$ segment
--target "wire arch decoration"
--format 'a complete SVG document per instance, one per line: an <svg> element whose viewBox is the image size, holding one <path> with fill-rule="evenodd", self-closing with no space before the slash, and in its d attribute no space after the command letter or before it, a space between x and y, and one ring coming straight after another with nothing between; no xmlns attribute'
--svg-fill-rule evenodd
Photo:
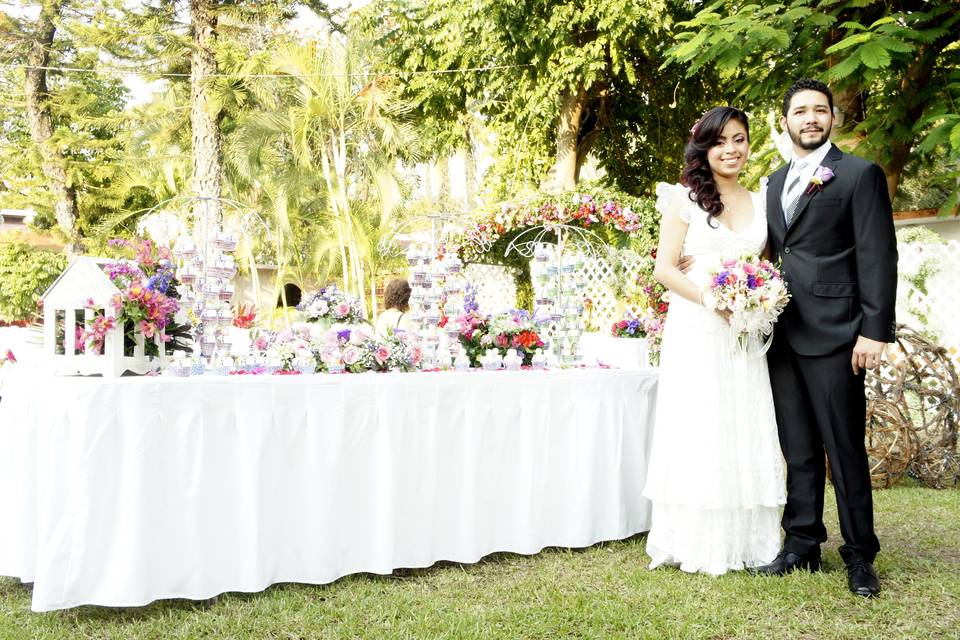
<svg viewBox="0 0 960 640"><path fill-rule="evenodd" d="M255 209L234 199L220 196L203 196L189 194L174 196L156 203L145 212L138 224L138 232L147 225L144 221L159 214L170 213L180 219L185 218L191 221L195 232L198 224L202 224L202 234L201 243L205 257L208 253L210 240L209 236L211 221L223 226L225 213L221 210L215 213L217 220L210 220L211 215L215 210L207 205L199 208L202 213L198 213L197 208L187 206L197 203L227 205L235 214L236 226L232 227L244 240L250 252L249 257L252 284L257 308L262 309L262 304L259 279L256 267L256 257L253 251L253 232L259 228L265 230L268 241L275 247L274 263L279 260L278 234L274 233L269 224ZM153 238L158 241L169 241L175 238ZM206 277L206 260L204 266L204 277Z"/></svg>
<svg viewBox="0 0 960 640"><path fill-rule="evenodd" d="M250 240L250 231L255 223L259 223L271 237L273 235L268 223L251 207L231 198L215 196L177 195L159 202L148 209L144 214L143 218L162 212L173 204L216 203L229 206L233 210L240 214L239 219L241 223L238 229L246 238ZM187 216L194 219L196 225L198 215L195 210L191 209ZM210 208L204 207L202 217L206 219L210 214ZM217 222L222 224L224 215L222 211L216 215L220 218Z"/></svg>
<svg viewBox="0 0 960 640"><path fill-rule="evenodd" d="M446 225L437 225L441 222L452 224L458 231L463 227L462 219L454 214L446 212L437 213L419 214L412 216L396 227L392 229L390 233L378 243L378 250L384 257L399 257L403 254L397 238L404 233L413 233L417 224L425 220L430 220L431 225L430 234L430 255L436 255L438 246L443 242L448 235L452 235L457 232L445 230Z"/></svg>
<svg viewBox="0 0 960 640"><path fill-rule="evenodd" d="M508 244L504 252L505 258L514 252L525 258L533 258L537 247L544 244L556 244L559 251L563 251L568 243L573 243L582 251L592 258L596 258L609 256L611 251L610 247L607 243L594 233L581 227L563 224L549 224L530 227L515 235ZM556 238L556 242L551 242L546 239L553 233ZM492 243L481 252L486 254L492 247Z"/></svg>

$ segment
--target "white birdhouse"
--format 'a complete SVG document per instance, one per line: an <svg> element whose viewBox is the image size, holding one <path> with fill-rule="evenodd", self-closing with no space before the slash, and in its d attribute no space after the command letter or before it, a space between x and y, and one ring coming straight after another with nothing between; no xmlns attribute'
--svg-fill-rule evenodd
<svg viewBox="0 0 960 640"><path fill-rule="evenodd" d="M99 258L76 257L42 296L44 313L44 350L53 366L54 374L64 375L101 373L105 377L116 377L128 371L142 375L164 364L164 345L156 336L159 357L145 356L145 336L136 329L133 348L125 348L124 329L119 323L105 335L103 353L85 353L79 340L78 326L82 331L98 310L106 310L106 316L113 316L112 297L120 292L101 267L114 261ZM94 310L85 308L87 301L93 299Z"/></svg>

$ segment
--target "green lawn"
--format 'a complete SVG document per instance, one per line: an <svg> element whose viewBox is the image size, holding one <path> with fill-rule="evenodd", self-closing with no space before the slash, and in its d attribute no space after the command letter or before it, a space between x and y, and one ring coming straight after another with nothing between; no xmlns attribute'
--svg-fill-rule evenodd
<svg viewBox="0 0 960 640"><path fill-rule="evenodd" d="M258 594L229 594L204 603L169 601L134 610L87 608L44 614L30 613L30 590L12 579L0 579L0 639L129 638L552 638L739 638L842 639L960 638L960 489L939 491L904 485L875 493L878 531L884 549L877 563L884 590L877 600L865 600L846 592L844 570L836 550L839 540L834 534L825 549L826 573L797 574L784 578L756 578L740 573L717 578L687 575L672 569L648 570L643 536L575 551L555 548L530 557L499 553L476 565L442 564L426 570L400 571L389 577L357 575L326 586L278 585ZM836 518L832 500L828 500L828 526L835 534Z"/></svg>

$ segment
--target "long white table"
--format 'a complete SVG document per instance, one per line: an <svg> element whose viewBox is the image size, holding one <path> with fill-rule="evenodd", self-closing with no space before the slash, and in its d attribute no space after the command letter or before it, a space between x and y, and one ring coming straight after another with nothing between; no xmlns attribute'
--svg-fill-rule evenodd
<svg viewBox="0 0 960 640"><path fill-rule="evenodd" d="M139 606L161 598L205 599L226 591L257 592L277 582L326 583L356 572L387 574L398 568L427 567L440 560L472 563L495 551L535 553L547 546L581 547L649 530L650 505L642 496L654 412L655 371L585 370L547 371L178 378L56 378L7 372L0 412L0 573L33 583L33 610L46 611L84 605Z"/></svg>

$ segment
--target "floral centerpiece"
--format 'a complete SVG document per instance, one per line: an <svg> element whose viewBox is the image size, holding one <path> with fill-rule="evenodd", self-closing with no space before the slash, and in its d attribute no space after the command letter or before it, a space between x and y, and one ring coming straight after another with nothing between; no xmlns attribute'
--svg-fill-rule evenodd
<svg viewBox="0 0 960 640"><path fill-rule="evenodd" d="M82 349L95 353L103 353L104 340L108 331L119 325L124 327L127 346L133 345L135 331L140 331L148 339L145 343L146 356L158 356L158 347L152 339L156 335L164 344L178 337L188 337L186 326L175 323L175 317L180 308L172 255L169 249L146 239L137 243L124 239L113 239L108 245L133 257L122 258L103 265L103 271L120 291L111 301L112 314L107 315L107 310L95 309L91 299L86 307L95 311L93 318L81 333ZM185 345L176 342L173 348L188 349Z"/></svg>
<svg viewBox="0 0 960 640"><path fill-rule="evenodd" d="M415 336L398 330L385 338L374 338L364 341L359 347L359 357L356 363L349 367L352 372L365 371L412 371L418 368L422 359L422 350Z"/></svg>
<svg viewBox="0 0 960 640"><path fill-rule="evenodd" d="M646 330L642 320L638 318L628 310L626 314L627 317L617 322L613 323L612 328L612 335L615 337L628 338L642 338L646 337Z"/></svg>
<svg viewBox="0 0 960 640"><path fill-rule="evenodd" d="M297 328L277 332L259 329L253 329L250 347L257 359L266 363L270 367L282 372L292 372L311 373L317 371L319 362L317 356L319 345L310 338L309 331L303 328Z"/></svg>
<svg viewBox="0 0 960 640"><path fill-rule="evenodd" d="M458 338L468 357L472 367L480 367L480 358L493 343L492 337L488 335L487 326L488 318L479 312L479 306L476 300L476 289L468 283L465 294L462 313L452 318L445 318L441 321L444 326L449 322L454 322L458 332Z"/></svg>
<svg viewBox="0 0 960 640"><path fill-rule="evenodd" d="M493 317L482 316L476 308L470 308L468 303L464 312L455 318L459 332L459 341L468 356L472 367L479 367L481 358L488 349L496 348L502 356L509 350L516 350L522 357L524 365L530 365L537 349L545 348L545 344L540 335L538 325L526 310L515 310Z"/></svg>
<svg viewBox="0 0 960 640"><path fill-rule="evenodd" d="M493 336L492 345L499 350L501 355L505 355L508 350L515 350L522 356L523 365L531 365L535 350L544 348L545 344L539 334L539 327L532 319L528 311L522 310L513 310L505 314L502 314L492 319L488 324L487 329L488 335Z"/></svg>
<svg viewBox="0 0 960 640"><path fill-rule="evenodd" d="M412 371L417 370L422 360L422 349L415 335L400 331L393 333L385 338L374 337L363 326L351 329L329 330L316 344L317 357L326 371L345 371L355 373L370 371Z"/></svg>
<svg viewBox="0 0 960 640"><path fill-rule="evenodd" d="M307 321L328 326L335 323L344 324L358 324L366 321L359 300L355 297L338 289L335 285L331 284L306 297L297 305L297 309L304 313Z"/></svg>
<svg viewBox="0 0 960 640"><path fill-rule="evenodd" d="M372 337L363 328L357 329L332 329L326 332L320 340L314 341L315 355L317 359L319 369L330 372L342 372L347 371L359 362L361 354L359 346Z"/></svg>
<svg viewBox="0 0 960 640"><path fill-rule="evenodd" d="M275 334L268 347L266 353L269 361L279 363L281 371L291 371L298 370L304 373L316 371L316 359L313 346L311 344L309 333L290 330L286 330Z"/></svg>
<svg viewBox="0 0 960 640"><path fill-rule="evenodd" d="M790 295L778 269L769 261L754 255L748 255L735 259L725 259L709 270L711 278L703 294L704 305L714 310L730 312L730 324L737 335L737 341L742 351L753 351L753 346L772 334L774 324L790 299ZM759 352L764 353L769 344L769 339Z"/></svg>

